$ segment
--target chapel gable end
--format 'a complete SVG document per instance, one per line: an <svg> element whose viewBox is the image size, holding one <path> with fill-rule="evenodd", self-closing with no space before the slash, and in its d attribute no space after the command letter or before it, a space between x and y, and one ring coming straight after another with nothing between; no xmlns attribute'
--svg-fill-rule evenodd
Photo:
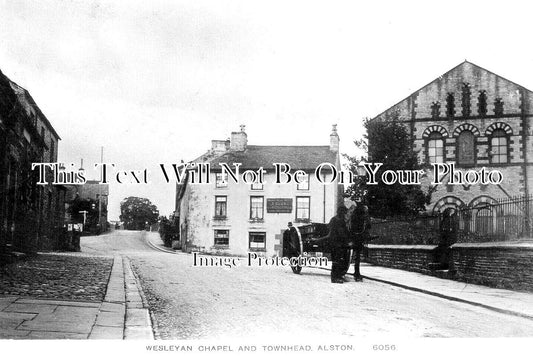
<svg viewBox="0 0 533 356"><path fill-rule="evenodd" d="M411 118L415 120L428 120L432 119L447 120L464 120L491 117L500 117L504 115L521 115L523 101L530 101L531 92L515 83L480 67L466 61L459 65L411 95L416 100L412 103L413 110ZM523 108L531 108L528 102Z"/></svg>

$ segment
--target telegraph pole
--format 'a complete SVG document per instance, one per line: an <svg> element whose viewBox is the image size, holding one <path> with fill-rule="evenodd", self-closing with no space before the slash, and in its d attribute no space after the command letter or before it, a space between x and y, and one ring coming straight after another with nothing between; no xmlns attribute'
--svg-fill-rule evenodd
<svg viewBox="0 0 533 356"><path fill-rule="evenodd" d="M98 223L100 227L100 232L102 232L102 226L103 228L102 221L102 215L101 211L102 205L102 198L103 194L99 194L98 201ZM104 149L102 145L101 147L101 163L103 163L103 153ZM101 171L101 177L100 182L102 182L103 176L103 171Z"/></svg>

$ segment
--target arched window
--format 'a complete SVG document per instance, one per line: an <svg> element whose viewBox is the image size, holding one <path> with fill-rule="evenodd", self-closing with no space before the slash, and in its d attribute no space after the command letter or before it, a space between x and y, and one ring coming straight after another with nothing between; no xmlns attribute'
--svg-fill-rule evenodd
<svg viewBox="0 0 533 356"><path fill-rule="evenodd" d="M444 163L444 141L441 133L437 132L432 132L428 138L428 146L427 144L428 149L427 154L429 163Z"/></svg>
<svg viewBox="0 0 533 356"><path fill-rule="evenodd" d="M459 135L457 139L457 163L465 165L471 164L475 164L475 137L473 133L468 130L463 130Z"/></svg>
<svg viewBox="0 0 533 356"><path fill-rule="evenodd" d="M503 129L497 129L492 132L492 135L490 140L491 156L491 163L508 163L508 139L506 133Z"/></svg>

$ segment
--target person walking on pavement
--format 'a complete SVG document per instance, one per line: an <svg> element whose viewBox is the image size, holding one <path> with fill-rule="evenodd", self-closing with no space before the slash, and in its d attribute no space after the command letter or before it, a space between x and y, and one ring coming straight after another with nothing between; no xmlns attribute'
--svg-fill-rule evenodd
<svg viewBox="0 0 533 356"><path fill-rule="evenodd" d="M351 238L353 243L354 259L354 277L355 281L362 281L363 279L360 273L360 261L364 243L369 237L369 232L371 225L367 206L359 202L350 216L350 221L349 225Z"/></svg>
<svg viewBox="0 0 533 356"><path fill-rule="evenodd" d="M345 220L345 216L347 212L347 208L343 205L340 205L337 210L337 214L330 221L328 226L329 230L328 238L331 249L331 257L332 261L331 278L331 283L343 283L344 268L346 263L346 252L349 240L349 234Z"/></svg>

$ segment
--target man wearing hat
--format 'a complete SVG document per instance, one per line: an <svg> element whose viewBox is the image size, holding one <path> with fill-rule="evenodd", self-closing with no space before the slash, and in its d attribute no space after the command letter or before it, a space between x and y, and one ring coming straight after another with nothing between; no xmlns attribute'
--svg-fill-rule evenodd
<svg viewBox="0 0 533 356"><path fill-rule="evenodd" d="M297 257L301 255L301 238L299 232L297 228L293 226L292 222L288 222L288 228L284 231L283 236L283 256L288 258ZM291 266L294 272L298 274L301 272L302 266Z"/></svg>
<svg viewBox="0 0 533 356"><path fill-rule="evenodd" d="M371 226L369 213L368 211L368 207L361 202L359 202L350 216L349 229L350 227L351 238L353 243L354 259L354 278L357 283L363 280L363 279L360 273L360 266L361 254L363 250L363 244L370 238L369 231Z"/></svg>
<svg viewBox="0 0 533 356"><path fill-rule="evenodd" d="M329 242L331 249L331 257L332 261L331 278L331 283L343 283L343 276L346 263L346 252L349 240L349 234L345 220L345 216L347 212L347 208L343 203L337 207L337 214L330 221L328 226L329 230Z"/></svg>

